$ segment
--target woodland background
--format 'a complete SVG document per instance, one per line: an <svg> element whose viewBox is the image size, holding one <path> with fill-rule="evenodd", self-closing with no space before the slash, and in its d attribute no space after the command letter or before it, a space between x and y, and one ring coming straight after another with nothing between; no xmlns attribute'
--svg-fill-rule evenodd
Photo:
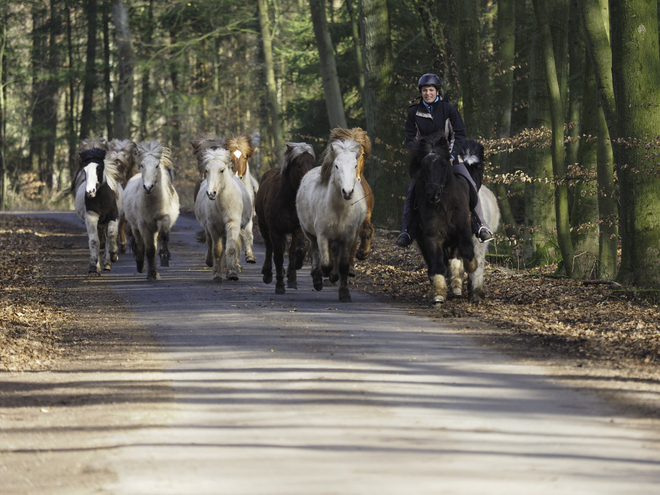
<svg viewBox="0 0 660 495"><path fill-rule="evenodd" d="M197 170L188 142L201 133L249 133L258 151L250 164L257 177L277 163L286 141L308 141L320 154L332 126L365 127L375 145L366 175L376 194L375 224L383 228L398 228L408 181L403 129L407 109L418 93L416 85L421 73L436 72L443 81L443 93L462 113L470 137L483 141L488 152L487 184L497 193L503 215L497 247L520 267L559 262L562 273L572 278L616 279L626 284L660 288L660 167L657 160L660 137L660 57L658 21L659 1L635 0L527 0L399 1L389 0L196 0L72 0L20 1L0 0L0 202L3 209L71 208L72 199L69 191L74 157L81 139L100 135L109 139L158 140L173 150L177 172L176 187L189 208Z"/></svg>

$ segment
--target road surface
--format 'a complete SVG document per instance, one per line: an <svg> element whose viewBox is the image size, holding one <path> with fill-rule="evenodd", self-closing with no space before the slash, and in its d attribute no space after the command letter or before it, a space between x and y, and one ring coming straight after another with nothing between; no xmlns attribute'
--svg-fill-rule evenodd
<svg viewBox="0 0 660 495"><path fill-rule="evenodd" d="M436 320L423 319L353 290L353 304L339 304L336 287L313 292L308 264L299 273L299 288L278 297L260 278L263 249L257 248L258 265L245 265L239 281L215 284L203 262L205 249L193 240L198 225L190 215L182 215L172 233L170 267L160 269L162 281L149 284L145 274L137 274L130 254L122 255L112 272L86 284L85 290L119 293L130 310L130 320L151 333L154 345L127 344L121 354L96 363L93 357L71 370L0 375L0 385L8 392L28 382L30 396L64 396L62 403L43 407L1 407L0 427L0 493L221 494L305 494L656 494L660 492L660 438L657 421L630 418L596 396L571 389L551 378L543 368L520 363L480 345ZM88 268L83 238L79 239L81 273ZM58 216L83 228L72 212Z"/></svg>

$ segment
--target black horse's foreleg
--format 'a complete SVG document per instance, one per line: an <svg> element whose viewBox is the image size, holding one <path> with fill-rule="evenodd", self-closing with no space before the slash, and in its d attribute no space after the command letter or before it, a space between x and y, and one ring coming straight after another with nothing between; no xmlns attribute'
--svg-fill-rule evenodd
<svg viewBox="0 0 660 495"><path fill-rule="evenodd" d="M302 267L302 263L305 255L305 250L304 237L301 231L299 229L292 234L288 253L289 255L289 260L286 274L287 278L287 288L297 289L297 270Z"/></svg>
<svg viewBox="0 0 660 495"><path fill-rule="evenodd" d="M278 234L271 235L271 239L273 244L273 258L275 266L276 278L275 294L285 294L285 289L284 278L285 274L284 265L284 252L286 248L286 236Z"/></svg>
<svg viewBox="0 0 660 495"><path fill-rule="evenodd" d="M352 302L348 285L348 276L351 259L351 254L350 252L351 246L343 242L338 244L336 253L339 275L340 286L339 289L339 298L340 302Z"/></svg>
<svg viewBox="0 0 660 495"><path fill-rule="evenodd" d="M265 246L266 248L264 262L262 268L261 273L263 277L263 282L269 285L272 281L272 268L273 246L270 235L268 227L265 222L260 219L259 224L260 231L264 240Z"/></svg>

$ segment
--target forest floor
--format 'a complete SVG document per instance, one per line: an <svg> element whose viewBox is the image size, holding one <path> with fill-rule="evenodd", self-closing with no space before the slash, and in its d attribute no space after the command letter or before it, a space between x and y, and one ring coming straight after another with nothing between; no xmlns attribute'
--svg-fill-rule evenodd
<svg viewBox="0 0 660 495"><path fill-rule="evenodd" d="M441 320L484 343L521 359L578 371L582 375L598 375L609 389L615 381L622 386L635 388L631 396L660 385L660 306L656 293L621 289L615 286L570 280L556 277L552 266L530 271L488 265L485 278L486 301L479 305L470 304L465 297L453 299L440 306L429 307L426 296L429 285L423 260L416 246L403 249L394 246L394 233L378 232L373 240L370 258L357 264L357 274L352 286L408 310L412 314ZM74 277L66 277L81 267L51 263L52 253L68 248L67 236L80 235L79 231L55 221L27 217L2 215L0 222L0 372L55 368L68 357L85 352L85 346L103 338L109 324L97 319L98 328L89 328L81 332L80 310L100 295L91 292L69 291L66 284L75 283ZM660 407L656 404L646 411L658 416Z"/></svg>

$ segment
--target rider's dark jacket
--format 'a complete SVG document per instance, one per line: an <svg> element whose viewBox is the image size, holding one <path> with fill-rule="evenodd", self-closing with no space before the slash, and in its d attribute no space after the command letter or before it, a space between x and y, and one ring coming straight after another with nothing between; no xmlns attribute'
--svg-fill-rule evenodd
<svg viewBox="0 0 660 495"><path fill-rule="evenodd" d="M447 123L451 126L449 148L451 154L457 157L461 154L466 140L466 130L465 125L459 113L454 106L440 99L431 105L432 109L430 114L423 101L413 105L409 109L405 129L405 136L406 144L410 147L415 139L418 135L423 136L435 133L439 131L445 132Z"/></svg>

